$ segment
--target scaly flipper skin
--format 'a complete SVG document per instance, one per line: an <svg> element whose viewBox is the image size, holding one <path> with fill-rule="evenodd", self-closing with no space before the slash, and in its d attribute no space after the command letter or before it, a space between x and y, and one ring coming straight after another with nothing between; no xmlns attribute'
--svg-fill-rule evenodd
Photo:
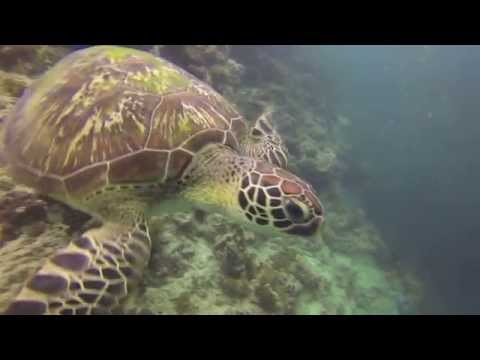
<svg viewBox="0 0 480 360"><path fill-rule="evenodd" d="M247 155L255 159L268 161L272 164L280 167L286 169L288 164L288 151L281 137L276 130L273 124L272 117L272 112L267 111L258 118L251 130L249 139L242 144L243 152Z"/></svg>
<svg viewBox="0 0 480 360"><path fill-rule="evenodd" d="M26 284L4 314L31 314L35 315L48 314L60 314L64 315L83 314L98 314L107 313L116 308L128 294L131 287L139 281L150 256L151 244L148 228L142 223L138 223L133 227L108 223L99 228L90 230L74 240L65 248L54 254Z"/></svg>

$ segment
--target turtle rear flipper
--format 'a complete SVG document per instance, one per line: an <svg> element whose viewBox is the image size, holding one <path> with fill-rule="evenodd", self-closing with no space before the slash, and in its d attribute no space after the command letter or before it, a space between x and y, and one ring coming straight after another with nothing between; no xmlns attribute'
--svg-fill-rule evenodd
<svg viewBox="0 0 480 360"><path fill-rule="evenodd" d="M133 227L108 223L101 227L87 231L82 236L75 239L65 248L55 253L26 284L5 312L7 314L85 314L106 313L119 306L127 295L132 285L140 280L150 255L151 243L147 227L143 224L137 224Z"/></svg>

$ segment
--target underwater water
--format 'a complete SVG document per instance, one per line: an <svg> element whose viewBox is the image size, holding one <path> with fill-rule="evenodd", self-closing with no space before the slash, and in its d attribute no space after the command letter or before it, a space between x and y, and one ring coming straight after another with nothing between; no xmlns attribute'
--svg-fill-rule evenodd
<svg viewBox="0 0 480 360"><path fill-rule="evenodd" d="M480 267L480 247L476 246L480 197L477 188L480 172L477 145L480 131L478 101L480 47L471 46L380 46L126 45L148 55L114 47L102 61L103 71L91 84L88 71L79 66L70 80L62 79L55 65L72 53L91 46L0 45L0 277L0 312L80 314L98 313L133 314L347 314L475 314L480 312L480 286L476 280ZM60 197L45 190L45 179L13 173L12 167L22 161L30 163L45 151L53 161L58 156L67 167L69 156L79 156L71 166L82 174L77 162L86 161L88 170L104 160L98 146L84 139L97 133L118 159L119 146L134 139L141 125L115 127L144 115L150 130L147 142L174 129L162 146L196 134L192 123L219 129L208 120L229 108L230 104L243 116L246 132L231 130L238 142L208 153L197 146L219 141L212 137L195 142L192 179L181 186L175 182L182 172L191 171L179 158L167 173L170 182L152 185L144 178L161 159L140 158L125 165L109 166L122 182L117 187L114 179L104 186L100 175L91 172L71 182L66 178L69 194L87 195L82 200ZM188 76L163 63L156 63L155 72L141 68L152 55L166 60L202 81L199 102L189 102ZM145 247L145 232L139 225L132 231L131 194L141 192L141 200L135 200L146 219L151 246ZM158 119L171 127L155 127L155 116L170 94L177 96L183 109L180 118L167 111ZM285 144L287 162L251 151L277 145L267 134ZM60 90L43 98L50 107L43 113L39 104L28 108L28 102L44 90L37 84L45 78L45 86ZM102 113L128 103L128 96L141 99L118 117L102 118ZM273 205L263 179L274 187L279 180L280 205ZM252 170L236 160L238 156L267 163ZM126 101L120 95L127 78L133 80ZM86 115L65 116L76 106L87 108ZM66 124L62 131L43 131L56 121ZM45 124L13 127L14 120L22 124L30 118ZM289 229L309 229L292 234L276 225L280 222ZM323 206L315 205L309 183ZM19 142L23 156L12 157ZM65 148L56 147L63 141L76 146ZM131 64L122 69L123 59L134 59ZM26 151L31 144L38 144L35 153ZM68 57L63 71L73 69ZM321 217L322 223L318 230L312 224ZM250 203L247 217L242 202ZM258 121L270 121L274 130ZM245 189L245 171L251 184ZM203 107L216 108L214 115ZM157 95L160 103L148 100ZM106 98L109 105L99 110Z"/></svg>
<svg viewBox="0 0 480 360"><path fill-rule="evenodd" d="M480 86L480 48L476 46L341 46L304 49L307 57L325 65L336 79L337 93L336 101L339 111L352 119L350 138L353 148L352 161L365 162L371 179L363 189L351 189L360 195L371 220L378 226L385 240L405 265L414 268L427 287L425 313L477 314L480 310L480 288L476 279L479 269L480 259L478 243L479 222L476 218L480 207L480 194L477 186L480 174L480 165L478 141L480 133L478 118L480 113L477 96Z"/></svg>

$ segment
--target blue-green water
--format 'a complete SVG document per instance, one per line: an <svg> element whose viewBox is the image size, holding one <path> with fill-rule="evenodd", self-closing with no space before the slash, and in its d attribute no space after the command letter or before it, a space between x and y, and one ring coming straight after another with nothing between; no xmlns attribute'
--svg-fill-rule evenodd
<svg viewBox="0 0 480 360"><path fill-rule="evenodd" d="M480 194L478 187L480 176L479 136L480 132L480 110L478 98L480 91L480 46L323 46L302 48L302 54L311 61L322 65L335 81L335 100L337 109L352 119L352 126L349 135L353 148L354 161L367 162L371 180L365 188L351 190L361 194L371 219L381 228L385 239L394 249L402 261L415 268L430 288L429 300L432 312L461 313L478 313L480 309L480 287L478 281L480 266L479 224Z"/></svg>

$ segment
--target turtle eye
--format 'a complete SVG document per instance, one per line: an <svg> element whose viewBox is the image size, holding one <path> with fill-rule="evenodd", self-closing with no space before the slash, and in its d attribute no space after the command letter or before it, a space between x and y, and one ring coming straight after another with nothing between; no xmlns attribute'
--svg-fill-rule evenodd
<svg viewBox="0 0 480 360"><path fill-rule="evenodd" d="M304 221L305 217L305 213L301 206L298 205L294 200L290 199L289 198L286 202L285 208L288 215L291 220L295 223L300 223Z"/></svg>
<svg viewBox="0 0 480 360"><path fill-rule="evenodd" d="M257 138L261 138L263 135L261 131L255 128L251 131L251 135Z"/></svg>

